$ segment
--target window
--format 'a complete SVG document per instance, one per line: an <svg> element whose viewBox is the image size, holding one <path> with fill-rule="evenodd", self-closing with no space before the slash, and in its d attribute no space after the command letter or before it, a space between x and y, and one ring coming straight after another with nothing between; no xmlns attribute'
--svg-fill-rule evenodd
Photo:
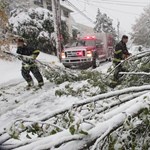
<svg viewBox="0 0 150 150"><path fill-rule="evenodd" d="M82 46L95 46L95 41L93 40L83 40L75 42L71 45L71 47Z"/></svg>
<svg viewBox="0 0 150 150"><path fill-rule="evenodd" d="M52 1L51 0L47 0L46 2L47 6L47 9L51 11L52 11Z"/></svg>
<svg viewBox="0 0 150 150"><path fill-rule="evenodd" d="M34 0L34 4L39 6L42 7L43 7L43 0Z"/></svg>
<svg viewBox="0 0 150 150"><path fill-rule="evenodd" d="M69 17L69 12L67 10L63 10L64 17L70 18Z"/></svg>
<svg viewBox="0 0 150 150"><path fill-rule="evenodd" d="M102 41L97 39L96 41L96 45L101 45L102 43Z"/></svg>

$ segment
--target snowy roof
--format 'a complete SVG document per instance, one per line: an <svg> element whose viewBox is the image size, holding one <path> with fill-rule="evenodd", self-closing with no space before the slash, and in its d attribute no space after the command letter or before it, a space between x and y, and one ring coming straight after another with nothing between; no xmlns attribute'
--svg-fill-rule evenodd
<svg viewBox="0 0 150 150"><path fill-rule="evenodd" d="M60 1L61 7L63 7L67 9L68 11L72 12L75 11L71 8L73 7L71 7L64 1Z"/></svg>
<svg viewBox="0 0 150 150"><path fill-rule="evenodd" d="M70 10L71 10L72 14L71 12L71 15L77 24L78 23L94 28L92 27L94 27L94 23L93 23L86 18L82 15L76 10L69 5L70 4L66 2L68 1L60 1L61 6L62 6ZM88 14L86 14L84 15L88 16Z"/></svg>
<svg viewBox="0 0 150 150"><path fill-rule="evenodd" d="M93 23L80 14L74 13L71 14L71 15L76 22L77 23L85 25L93 28L94 27L94 23Z"/></svg>

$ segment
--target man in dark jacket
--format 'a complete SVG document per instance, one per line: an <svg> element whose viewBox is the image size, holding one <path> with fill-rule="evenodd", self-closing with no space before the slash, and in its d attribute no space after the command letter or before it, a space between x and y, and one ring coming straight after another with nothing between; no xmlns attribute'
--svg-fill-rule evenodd
<svg viewBox="0 0 150 150"><path fill-rule="evenodd" d="M21 70L23 78L27 81L28 85L27 84L27 89L29 89L34 86L34 83L32 78L30 74L31 71L32 73L37 80L38 82L38 87L40 87L41 88L44 84L43 78L39 70L37 65L36 64L35 60L39 54L40 52L39 50L35 50L34 48L29 47L25 44L23 39L18 39L17 44L17 53L20 54L19 57L22 61L22 68ZM27 57L29 59L26 59L22 56L29 56L29 58Z"/></svg>
<svg viewBox="0 0 150 150"><path fill-rule="evenodd" d="M126 44L128 41L128 36L124 35L122 36L122 40L116 45L114 54L114 58L113 63L115 64L115 68L122 60L124 60L130 56L130 54L127 49ZM118 81L119 77L119 72L123 71L127 71L122 67L121 63L115 70L114 75L114 81Z"/></svg>

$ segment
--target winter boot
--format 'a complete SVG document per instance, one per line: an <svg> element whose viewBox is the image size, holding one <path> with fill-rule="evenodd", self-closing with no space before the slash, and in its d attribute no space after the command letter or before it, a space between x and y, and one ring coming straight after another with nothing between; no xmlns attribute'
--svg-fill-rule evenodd
<svg viewBox="0 0 150 150"><path fill-rule="evenodd" d="M39 86L34 87L34 91L36 91L43 88L41 87L45 84L43 82L39 82L38 85Z"/></svg>
<svg viewBox="0 0 150 150"><path fill-rule="evenodd" d="M40 88L44 85L44 82L39 82L38 85L39 89Z"/></svg>
<svg viewBox="0 0 150 150"><path fill-rule="evenodd" d="M26 86L26 90L29 90L34 87L34 83L35 82L31 81L27 83L29 84Z"/></svg>
<svg viewBox="0 0 150 150"><path fill-rule="evenodd" d="M113 80L112 80L110 84L109 83L109 87L114 88L118 85L118 82Z"/></svg>

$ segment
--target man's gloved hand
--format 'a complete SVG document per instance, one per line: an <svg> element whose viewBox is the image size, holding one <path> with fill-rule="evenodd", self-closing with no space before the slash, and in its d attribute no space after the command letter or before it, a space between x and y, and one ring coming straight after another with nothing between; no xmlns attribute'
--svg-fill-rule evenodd
<svg viewBox="0 0 150 150"><path fill-rule="evenodd" d="M36 61L30 56L25 56L21 59L25 62L28 63L34 63Z"/></svg>
<svg viewBox="0 0 150 150"><path fill-rule="evenodd" d="M23 57L22 55L18 55L17 57L20 61L21 59L22 61Z"/></svg>
<svg viewBox="0 0 150 150"><path fill-rule="evenodd" d="M25 70L29 70L30 69L30 65L28 64L24 64L23 67Z"/></svg>

